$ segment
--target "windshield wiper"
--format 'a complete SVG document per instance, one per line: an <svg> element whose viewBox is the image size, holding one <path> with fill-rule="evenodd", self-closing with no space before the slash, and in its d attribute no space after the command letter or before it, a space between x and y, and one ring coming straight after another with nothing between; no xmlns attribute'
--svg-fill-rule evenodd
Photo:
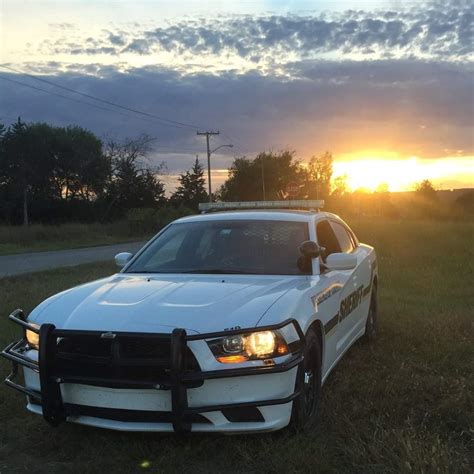
<svg viewBox="0 0 474 474"><path fill-rule="evenodd" d="M262 273L257 272L245 271L234 269L208 268L210 269L202 269L182 270L150 271L137 271L131 270L124 273L143 274L239 274L258 275Z"/></svg>
<svg viewBox="0 0 474 474"><path fill-rule="evenodd" d="M157 273L159 272L151 271L139 271L131 270L123 273L127 273L142 274L148 274Z"/></svg>

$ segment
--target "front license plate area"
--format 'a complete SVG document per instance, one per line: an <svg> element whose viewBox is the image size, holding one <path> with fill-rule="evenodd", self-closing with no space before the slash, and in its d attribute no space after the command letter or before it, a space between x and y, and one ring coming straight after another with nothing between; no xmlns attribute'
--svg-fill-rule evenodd
<svg viewBox="0 0 474 474"><path fill-rule="evenodd" d="M142 389L124 389L94 386L79 384L71 384L65 383L60 385L64 404L82 405L96 407L132 410L167 411L171 411L171 396L170 391L164 390Z"/></svg>

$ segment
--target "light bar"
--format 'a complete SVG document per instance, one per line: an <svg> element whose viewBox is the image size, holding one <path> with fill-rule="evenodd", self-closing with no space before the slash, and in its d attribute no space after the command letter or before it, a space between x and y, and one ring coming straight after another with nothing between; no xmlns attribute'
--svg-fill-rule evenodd
<svg viewBox="0 0 474 474"><path fill-rule="evenodd" d="M324 207L324 200L284 200L282 201L254 201L232 202L223 202L199 203L199 211L206 212L217 210L254 209L300 209L317 210Z"/></svg>

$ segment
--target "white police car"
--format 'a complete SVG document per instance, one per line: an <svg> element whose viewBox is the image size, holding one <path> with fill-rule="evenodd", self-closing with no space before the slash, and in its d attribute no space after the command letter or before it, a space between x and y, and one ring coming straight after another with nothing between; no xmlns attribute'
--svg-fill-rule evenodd
<svg viewBox="0 0 474 474"><path fill-rule="evenodd" d="M24 338L9 345L1 354L13 362L13 369L5 383L27 395L27 409L41 415L53 426L65 420L98 427L132 431L221 432L272 431L290 425L301 430L312 429L317 419L322 385L335 365L349 347L362 336L372 339L376 334L377 263L374 248L359 242L348 226L338 217L330 213L300 209L321 207L320 201L284 201L280 202L218 203L201 205L204 211L238 209L231 212L210 212L177 220L162 230L135 255L121 254L116 256L117 265L124 267L118 274L73 288L48 298L26 318L20 309L10 315L11 320L24 328ZM19 365L23 367L24 385L17 380Z"/></svg>

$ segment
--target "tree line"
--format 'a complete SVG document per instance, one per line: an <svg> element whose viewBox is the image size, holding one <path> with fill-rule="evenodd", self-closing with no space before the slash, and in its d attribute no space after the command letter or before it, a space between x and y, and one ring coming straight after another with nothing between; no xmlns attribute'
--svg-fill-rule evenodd
<svg viewBox="0 0 474 474"><path fill-rule="evenodd" d="M333 158L331 153L327 152L319 156L312 156L307 164L296 159L295 152L286 150L279 152L263 152L257 155L252 161L244 157L235 159L229 170L229 177L217 192L216 197L224 201L282 200L290 197L294 199L327 199L331 193L331 182L333 171ZM287 189L290 183L296 191L289 197Z"/></svg>
<svg viewBox="0 0 474 474"><path fill-rule="evenodd" d="M0 222L12 224L35 222L60 223L67 221L109 221L122 218L131 210L139 208L155 208L167 205L186 206L192 210L197 208L197 202L207 199L203 168L197 159L192 169L179 176L180 184L170 198L166 198L163 180L164 163L152 166L148 159L154 139L146 135L119 141L101 140L91 132L78 126L58 127L43 123L29 124L19 120L9 126L0 125Z"/></svg>
<svg viewBox="0 0 474 474"><path fill-rule="evenodd" d="M0 125L0 222L14 224L34 222L59 223L70 221L108 222L131 216L132 220L153 220L157 210L165 209L172 218L197 211L199 202L208 201L203 167L197 158L192 167L179 176L178 185L170 196L166 197L164 181L165 163L152 165L149 156L153 148L153 139L146 135L120 140L102 140L89 131L77 126L57 127L42 123L25 123L19 119L9 126ZM242 157L235 158L229 170L228 179L216 192L212 199L227 201L279 200L286 199L325 199L327 208L337 212L365 212L394 217L399 216L399 210L393 204L387 186L380 186L375 193L349 192L344 176L333 179L333 156L328 152L313 157L307 162L299 161L293 151L285 150L278 152L261 152L253 159ZM418 184L410 204L410 210L415 210L420 217L439 214L438 194L430 181L426 180ZM458 198L455 205L466 214L474 214L474 191ZM291 183L291 196L287 193Z"/></svg>
<svg viewBox="0 0 474 474"><path fill-rule="evenodd" d="M236 158L231 166L228 179L216 194L216 198L225 201L277 200L286 199L324 199L326 209L342 215L366 215L393 218L465 218L474 215L474 190L469 190L460 195L451 203L445 202L439 197L439 193L428 179L415 184L412 193L390 193L387 184L380 184L374 192L361 189L351 191L347 184L347 177L343 176L333 177L333 155L328 152L313 157L307 162L298 161L293 151L263 152L257 155L255 159ZM291 197L286 191L290 182L292 191Z"/></svg>

